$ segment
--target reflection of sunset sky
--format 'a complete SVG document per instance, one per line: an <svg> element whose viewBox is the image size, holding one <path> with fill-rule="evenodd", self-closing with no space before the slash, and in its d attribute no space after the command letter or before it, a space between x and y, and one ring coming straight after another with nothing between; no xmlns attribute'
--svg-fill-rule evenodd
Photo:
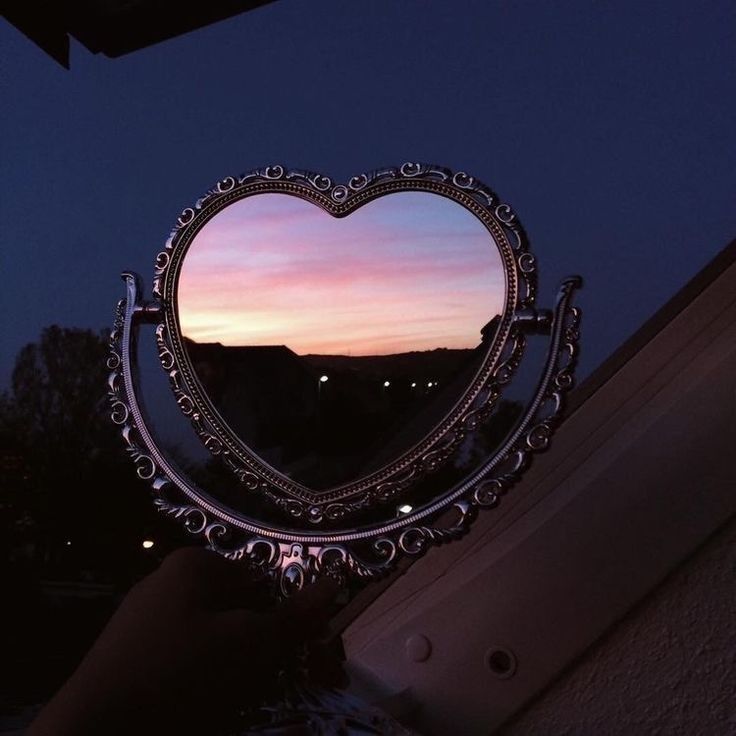
<svg viewBox="0 0 736 736"><path fill-rule="evenodd" d="M480 341L480 329L503 308L504 277L499 255L484 225L458 203L429 193L402 192L373 201L340 221L310 203L290 195L266 194L240 200L213 218L197 235L186 256L179 281L179 312L183 334L199 342L219 342L226 345L286 345L297 353L376 355L427 349L475 347Z"/></svg>

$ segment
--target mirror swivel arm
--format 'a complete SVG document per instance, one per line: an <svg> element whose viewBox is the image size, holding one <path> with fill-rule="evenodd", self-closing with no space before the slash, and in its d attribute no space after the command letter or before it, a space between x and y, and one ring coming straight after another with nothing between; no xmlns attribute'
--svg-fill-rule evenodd
<svg viewBox="0 0 736 736"><path fill-rule="evenodd" d="M551 330L553 321L553 315L552 310L546 309L526 308L516 312L514 316L513 323L519 331L525 334L530 334L549 335Z"/></svg>
<svg viewBox="0 0 736 736"><path fill-rule="evenodd" d="M163 310L160 304L155 302L142 302L134 307L133 314L133 318L140 323L145 324L158 324L161 320L163 314Z"/></svg>
<svg viewBox="0 0 736 736"><path fill-rule="evenodd" d="M131 321L141 324L156 324L160 322L163 316L163 310L159 302L153 301L146 301L142 299L143 285L141 276L137 273L130 271L125 271L121 273L121 277L126 284L127 299L126 302L126 310Z"/></svg>
<svg viewBox="0 0 736 736"><path fill-rule="evenodd" d="M552 330L555 318L554 311L550 309L537 309L533 307L529 307L517 311L514 315L513 323L521 333L533 335L550 335ZM579 290L582 286L582 278L576 275L567 277L562 281L561 288L570 288L574 290Z"/></svg>

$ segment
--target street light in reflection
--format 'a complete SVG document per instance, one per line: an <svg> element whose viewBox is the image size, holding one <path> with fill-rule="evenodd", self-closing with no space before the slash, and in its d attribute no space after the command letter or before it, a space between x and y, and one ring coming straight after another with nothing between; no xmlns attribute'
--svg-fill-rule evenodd
<svg viewBox="0 0 736 736"><path fill-rule="evenodd" d="M329 379L329 376L322 374L324 375L321 375L318 381L318 403L321 397L322 387Z"/></svg>

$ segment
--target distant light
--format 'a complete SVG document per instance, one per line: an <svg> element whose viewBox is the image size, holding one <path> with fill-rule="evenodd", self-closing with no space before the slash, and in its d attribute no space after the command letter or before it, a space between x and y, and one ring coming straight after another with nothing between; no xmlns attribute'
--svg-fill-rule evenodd
<svg viewBox="0 0 736 736"><path fill-rule="evenodd" d="M143 540L142 545L143 549L151 549L154 545L154 541L149 539Z"/></svg>
<svg viewBox="0 0 736 736"><path fill-rule="evenodd" d="M407 504L405 504L398 507L398 511L403 514L407 514L411 512L413 509L412 505Z"/></svg>
<svg viewBox="0 0 736 736"><path fill-rule="evenodd" d="M67 540L66 542L66 546L71 546L71 544L72 544L70 540Z"/></svg>
<svg viewBox="0 0 736 736"><path fill-rule="evenodd" d="M386 380L383 385L385 387L389 387L390 385L390 381Z"/></svg>
<svg viewBox="0 0 736 736"><path fill-rule="evenodd" d="M326 375L322 375L319 379L320 382L323 383L327 382L329 379L330 378Z"/></svg>
<svg viewBox="0 0 736 736"><path fill-rule="evenodd" d="M432 381L428 382L427 387L432 387L433 385Z"/></svg>
<svg viewBox="0 0 736 736"><path fill-rule="evenodd" d="M417 386L416 382L412 382L411 385L412 388L415 388Z"/></svg>

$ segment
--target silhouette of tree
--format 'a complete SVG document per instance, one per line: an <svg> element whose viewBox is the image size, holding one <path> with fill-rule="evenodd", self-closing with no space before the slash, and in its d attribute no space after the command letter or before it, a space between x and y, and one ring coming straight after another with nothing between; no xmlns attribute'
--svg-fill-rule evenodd
<svg viewBox="0 0 736 736"><path fill-rule="evenodd" d="M10 557L20 549L30 550L35 563L44 568L44 575L58 571L61 575L114 579L134 572L144 529L151 527L153 512L144 486L138 486L117 431L108 416L106 397L107 333L52 325L44 329L38 342L27 345L17 354L10 391L0 397L0 446L4 465L11 469L1 492L2 520Z"/></svg>
<svg viewBox="0 0 736 736"><path fill-rule="evenodd" d="M105 360L107 352L105 332L97 334L89 330L64 328L54 325L44 329L39 342L26 345L17 356L12 377L11 414L16 429L39 450L52 453L48 460L58 460L66 451L79 460L93 455L102 442L108 442L112 436L110 422L105 420L102 410L105 398Z"/></svg>
<svg viewBox="0 0 736 736"><path fill-rule="evenodd" d="M43 330L39 340L22 348L16 359L10 390L0 395L0 578L3 582L3 617L6 624L0 628L0 648L5 666L0 671L0 714L19 704L27 705L44 700L63 682L92 642L114 607L113 597L152 568L182 535L175 526L155 513L144 484L138 480L109 414L107 403L107 333L65 328L54 325ZM153 550L142 550L144 534L157 540Z"/></svg>

